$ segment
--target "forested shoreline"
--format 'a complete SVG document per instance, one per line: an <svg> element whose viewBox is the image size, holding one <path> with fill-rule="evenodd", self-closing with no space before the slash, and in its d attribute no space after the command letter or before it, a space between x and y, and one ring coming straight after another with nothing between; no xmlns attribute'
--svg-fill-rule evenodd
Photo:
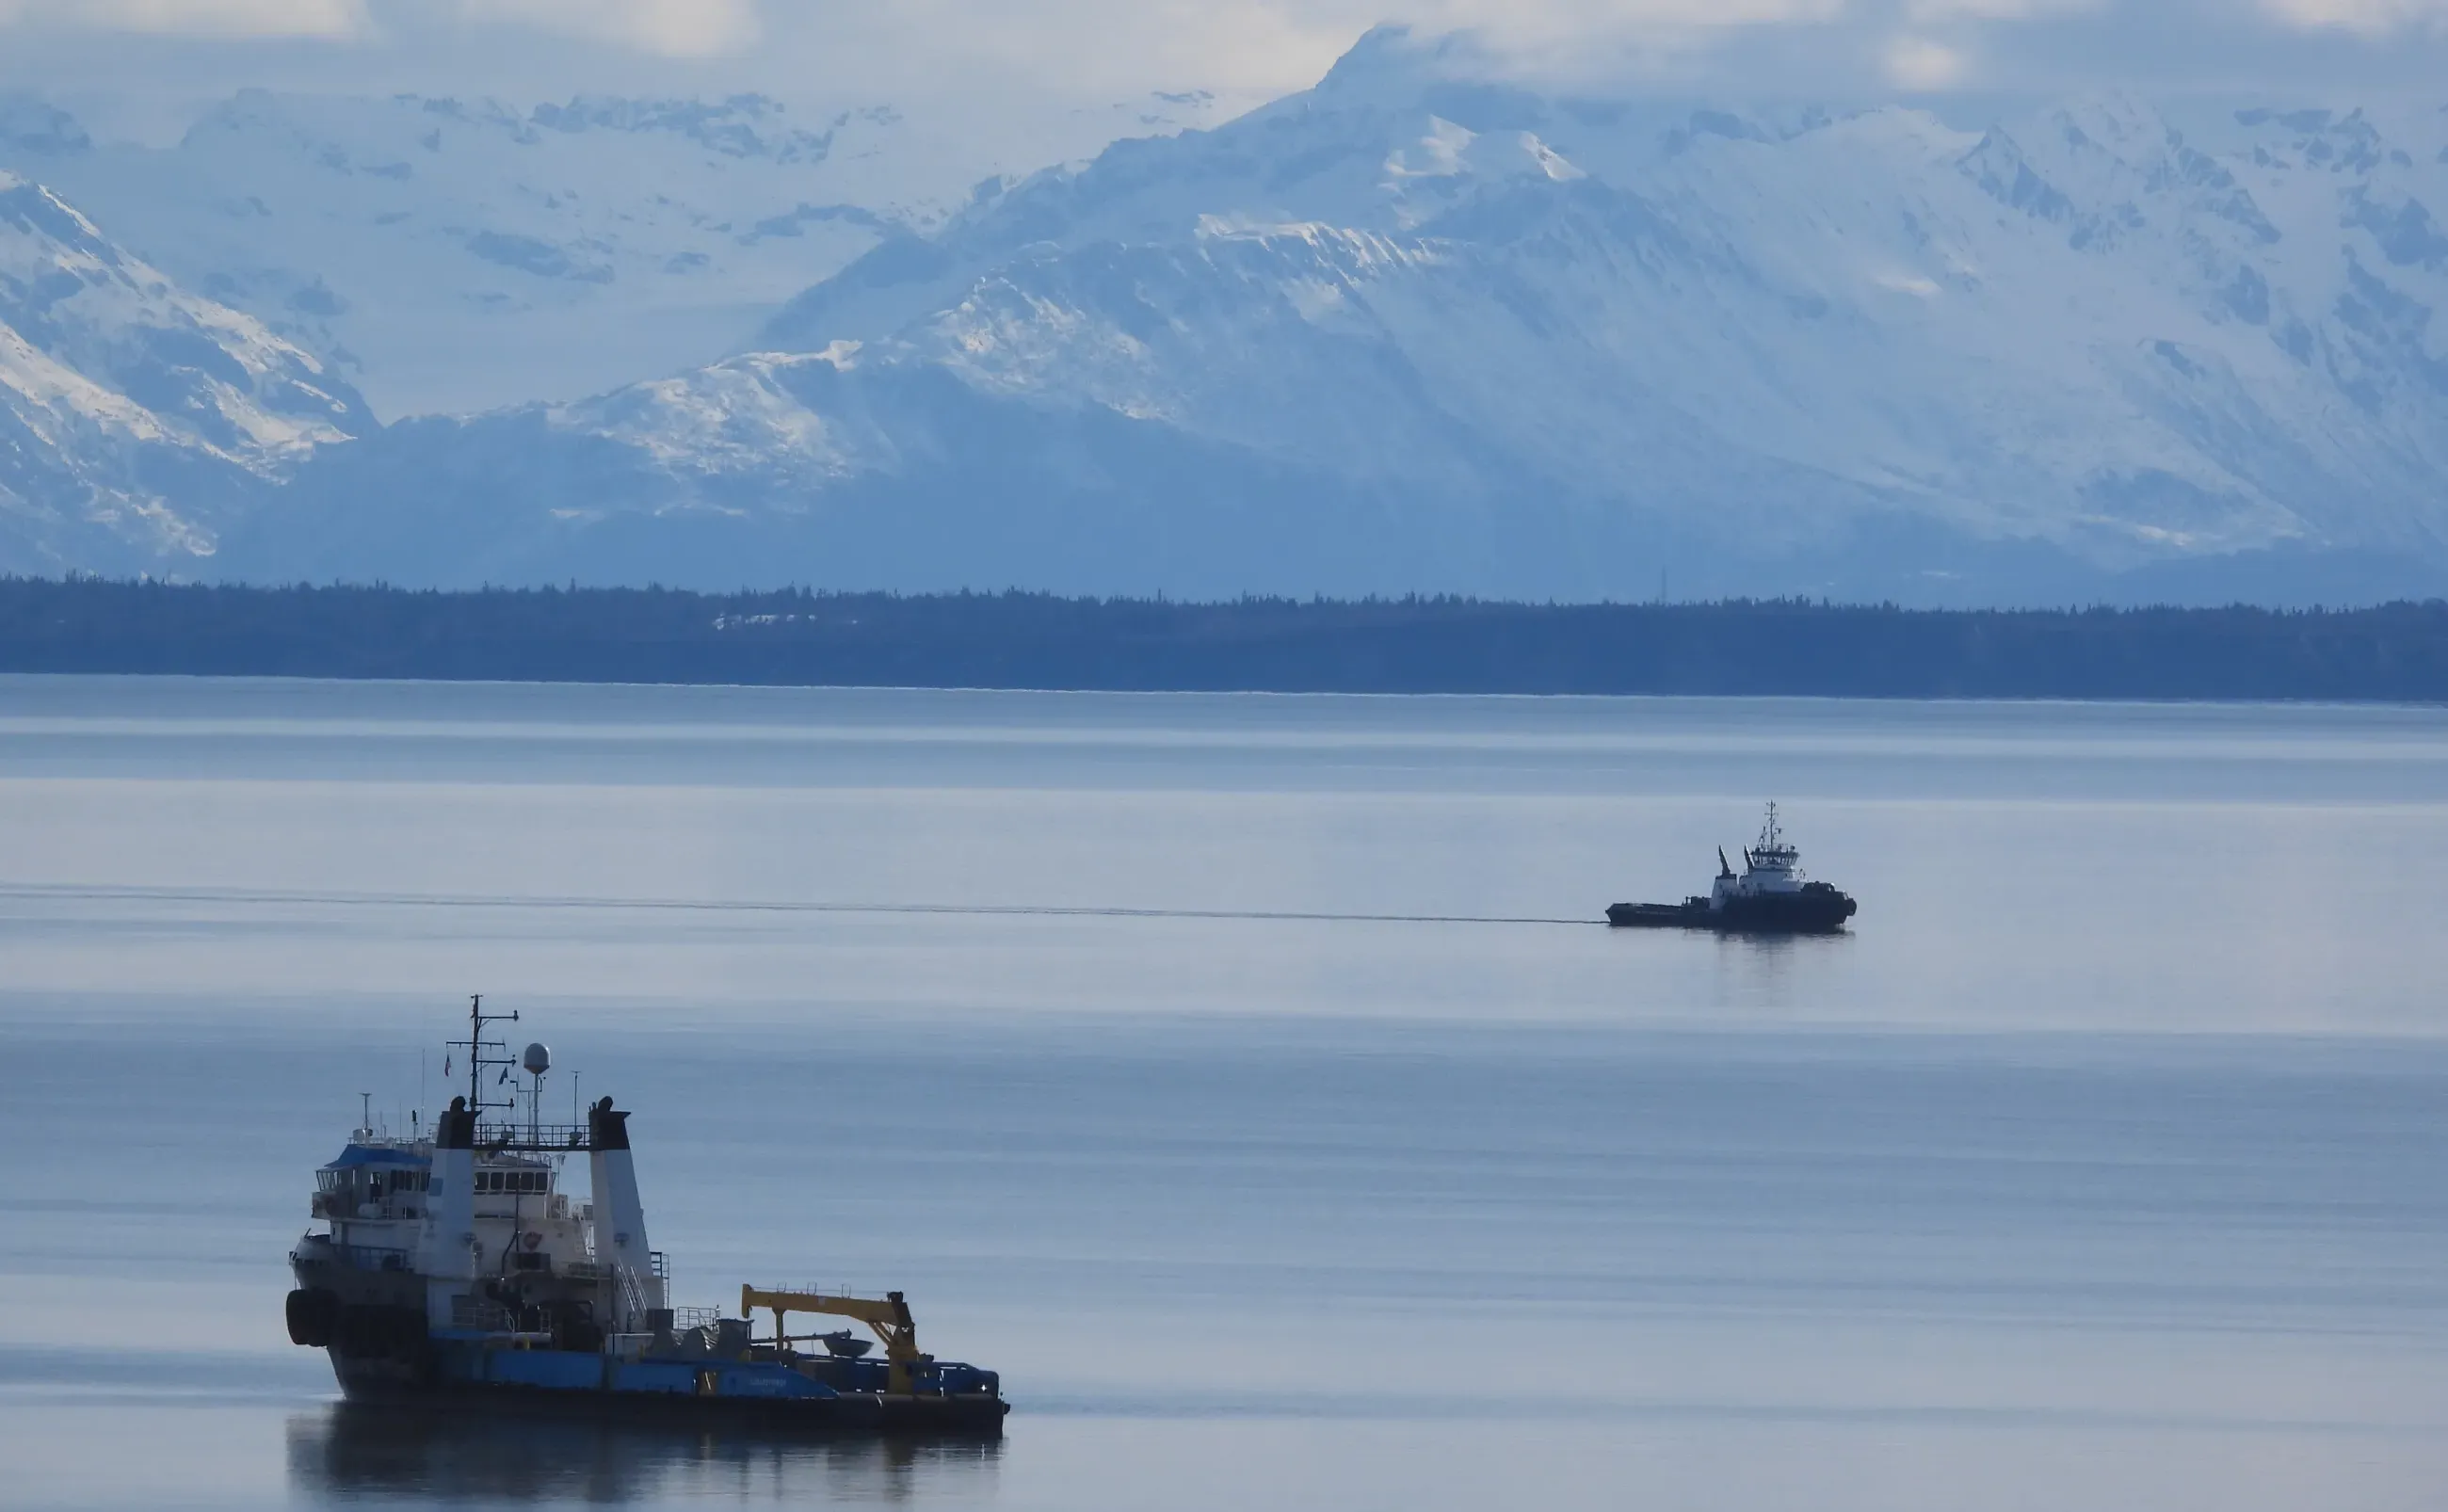
<svg viewBox="0 0 2448 1512"><path fill-rule="evenodd" d="M2201 609L1927 610L1783 601L1698 603L1534 604L1437 597L1342 602L1254 599L1219 603L1065 598L1022 592L912 596L797 590L720 595L651 588L531 588L441 592L373 586L238 586L22 578L0 580L0 672L1109 690L2448 701L2448 603L2436 602L2338 610Z"/></svg>

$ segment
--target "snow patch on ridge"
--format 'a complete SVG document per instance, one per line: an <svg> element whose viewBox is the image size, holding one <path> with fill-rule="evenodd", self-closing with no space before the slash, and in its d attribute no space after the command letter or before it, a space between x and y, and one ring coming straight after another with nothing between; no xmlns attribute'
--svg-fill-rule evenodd
<svg viewBox="0 0 2448 1512"><path fill-rule="evenodd" d="M15 175L0 174L0 489L17 502L0 529L0 563L20 571L73 566L161 570L214 554L220 522L243 507L251 492L285 475L314 451L372 429L362 405L310 354L275 335L254 319L189 293L107 239L98 225L54 190Z"/></svg>

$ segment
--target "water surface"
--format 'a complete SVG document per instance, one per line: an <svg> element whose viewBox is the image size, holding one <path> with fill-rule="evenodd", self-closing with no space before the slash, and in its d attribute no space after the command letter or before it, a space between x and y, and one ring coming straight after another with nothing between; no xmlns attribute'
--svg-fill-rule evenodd
<svg viewBox="0 0 2448 1512"><path fill-rule="evenodd" d="M0 679L0 1460L22 1504L94 1507L878 1504L947 1507L2428 1507L2448 1465L2439 931L2448 808L2448 714L2420 710L1645 700L1151 697L65 679ZM930 1349L1000 1368L1019 1409L996 1448L802 1445L339 1412L321 1359L286 1345L278 1306L310 1181L369 1094L394 1127L430 1112L456 1005L479 989L557 1047L553 1100L614 1094L634 1109L653 1233L695 1302L755 1279L906 1287ZM1281 914L1587 921L1616 898L1669 899L1697 888L1775 796L1808 864L1865 901L1847 938L1756 943L1563 923L1395 923Z"/></svg>

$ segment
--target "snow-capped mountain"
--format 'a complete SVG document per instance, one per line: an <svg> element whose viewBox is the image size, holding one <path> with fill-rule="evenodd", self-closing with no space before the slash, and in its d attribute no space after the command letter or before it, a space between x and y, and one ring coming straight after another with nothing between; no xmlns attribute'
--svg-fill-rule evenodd
<svg viewBox="0 0 2448 1512"><path fill-rule="evenodd" d="M401 380L428 342L436 384L498 385L541 402L245 454L223 441L253 496L157 487L163 508L218 522L217 573L455 583L555 579L1212 593L1454 590L1541 596L1797 592L1950 600L2178 597L2336 598L2448 586L2448 115L2433 105L2068 101L1967 125L1910 108L1733 110L1494 85L1464 48L1378 31L1312 89L1213 128L1117 142L1091 161L967 188L895 168L893 119L798 116L753 97L705 106L603 101L520 111L433 101L237 100L164 152L99 147L65 114L23 100L0 109L0 152L86 175L201 291L284 320L296 361L323 341ZM627 370L728 328L736 354L564 398L579 374ZM150 392L44 335L19 343L155 414ZM91 495L125 448L48 442Z"/></svg>
<svg viewBox="0 0 2448 1512"><path fill-rule="evenodd" d="M1902 108L1777 121L1694 112L1681 121L1461 86L1406 69L1402 38L1383 35L1315 92L1204 136L1118 148L1087 173L1053 176L950 228L924 278L878 254L801 298L769 328L767 343L797 351L842 339L886 344L877 360L935 362L985 390L1135 413L1331 472L1440 495L1475 473L1480 489L1571 501L1603 517L1651 516L1669 558L1687 530L1808 559L1859 539L1884 552L1899 533L2046 546L2104 568L2258 548L2362 547L2438 557L2448 531L2448 369L2428 315L2448 294L2448 247L2424 201L2448 202L2448 121L2433 110L2382 124L2364 112L2241 110L2206 145L2148 106L2121 98L2064 104L1975 134Z"/></svg>
<svg viewBox="0 0 2448 1512"><path fill-rule="evenodd" d="M210 563L222 529L319 448L374 429L360 398L317 359L274 335L253 318L184 290L111 241L57 192L0 172L0 571L49 573L71 569L193 575Z"/></svg>
<svg viewBox="0 0 2448 1512"><path fill-rule="evenodd" d="M966 137L888 107L804 109L755 94L713 101L589 98L525 106L489 99L317 96L248 91L209 110L171 147L99 143L67 112L29 97L0 100L0 166L54 185L158 267L337 362L388 417L575 397L718 358L743 342L786 298L851 262L888 234L929 230L960 207L982 178L1042 167L1035 151L1092 153L1119 135L1203 123L1214 104L1203 96L1171 96L1074 117L1017 137Z"/></svg>
<svg viewBox="0 0 2448 1512"><path fill-rule="evenodd" d="M1378 32L1313 89L1212 130L1135 142L977 199L928 237L897 232L787 305L740 356L590 399L406 428L326 460L259 534L280 566L461 581L523 576L1186 592L1447 589L1534 594L1796 591L1946 598L2353 593L2436 588L2448 572L2448 335L2432 318L2447 297L2448 118L2434 106L2159 108L2124 96L2067 102L1969 131L1912 108L1743 113L1549 95L1476 82L1453 50Z"/></svg>

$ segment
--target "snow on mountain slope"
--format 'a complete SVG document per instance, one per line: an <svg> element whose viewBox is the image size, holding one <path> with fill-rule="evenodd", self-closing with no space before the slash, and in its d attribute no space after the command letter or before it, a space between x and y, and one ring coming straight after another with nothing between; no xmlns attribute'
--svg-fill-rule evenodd
<svg viewBox="0 0 2448 1512"><path fill-rule="evenodd" d="M592 399L411 429L332 455L252 540L283 570L541 576L1194 592L1444 589L1560 595L1742 591L1988 599L2438 590L2448 576L2448 335L2433 317L2448 297L2448 117L2433 106L2159 108L2123 96L2070 101L1969 132L1910 108L1748 113L1540 95L1472 80L1444 52L1378 32L1313 89L1213 130L1133 143L976 200L931 236L894 235L781 310L747 355Z"/></svg>
<svg viewBox="0 0 2448 1512"><path fill-rule="evenodd" d="M2410 111L2392 138L2362 113L2242 111L2215 158L2145 105L2115 98L2065 105L1976 136L1900 108L1775 124L1708 111L1662 131L1654 114L1459 86L1386 66L1398 39L1384 37L1312 94L1200 137L1118 148L1086 172L1050 177L975 212L925 249L885 249L793 302L761 339L782 347L885 337L1018 274L1096 259L1112 241L1178 246L1219 226L1294 221L1387 237L1394 279L1367 277L1334 290L1334 319L1387 344L1434 413L1470 430L1520 468L1672 512L1745 508L1722 484L1744 457L1825 476L1807 495L1748 508L1799 542L1844 502L1997 540L2044 541L2103 565L2285 544L2440 553L2448 517L2436 483L2448 457L2448 394L2429 314L2448 292L2427 200L2448 204L2438 113ZM1035 392L1048 401L1104 402L1049 372ZM1175 423L1231 429L1225 409L1175 410Z"/></svg>
<svg viewBox="0 0 2448 1512"><path fill-rule="evenodd" d="M1969 133L1916 110L1730 112L1538 96L1453 77L1434 51L1386 30L1312 90L1209 131L1115 144L1096 161L980 196L928 239L898 232L782 309L749 354L594 398L406 430L323 464L254 541L281 570L632 578L1234 592L1388 589L1645 596L1666 571L1688 592L1893 592L1901 597L2041 597L2405 589L2448 584L2448 334L2433 322L2448 293L2448 121L2438 110L2195 110L2181 124L2132 97L2073 101ZM428 502L416 515L382 507L387 488Z"/></svg>
<svg viewBox="0 0 2448 1512"><path fill-rule="evenodd" d="M60 196L43 186L0 172L0 567L16 572L85 569L185 571L214 554L220 530L272 482L292 470L316 449L373 428L359 398L316 360L235 311L183 291L113 243Z"/></svg>
<svg viewBox="0 0 2448 1512"><path fill-rule="evenodd" d="M888 231L928 228L958 208L980 178L1051 160L1003 161L1019 143L965 141L885 107L802 113L760 95L714 101L586 98L520 109L490 100L299 96L249 91L207 112L173 148L94 144L70 117L35 100L0 101L0 163L51 182L161 267L341 363L387 416L573 397L718 357L738 345L783 299L865 253ZM1162 130L1199 120L1213 102L1185 95L1145 102L1123 117L1084 113L1052 137L1092 152L1122 130Z"/></svg>

